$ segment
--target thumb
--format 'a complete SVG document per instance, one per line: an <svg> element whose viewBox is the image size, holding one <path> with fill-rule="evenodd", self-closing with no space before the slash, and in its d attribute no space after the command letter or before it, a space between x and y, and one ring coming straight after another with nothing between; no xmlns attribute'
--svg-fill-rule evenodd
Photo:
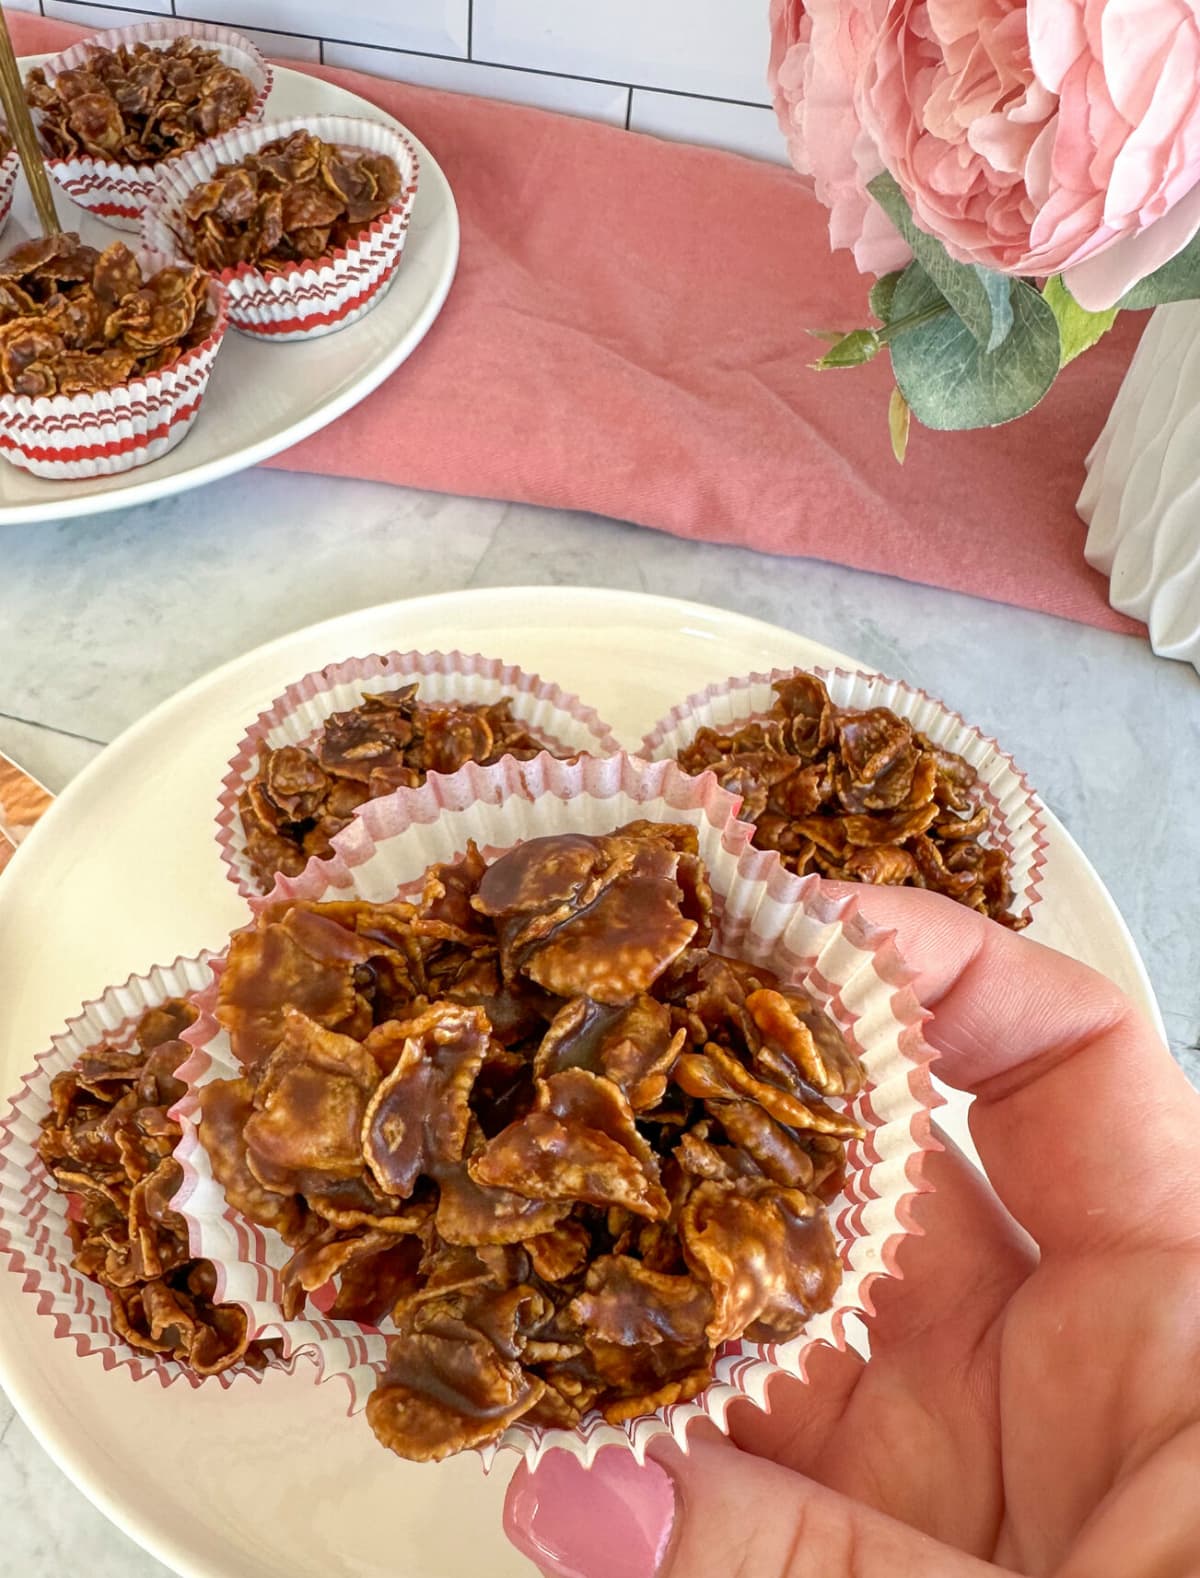
<svg viewBox="0 0 1200 1578"><path fill-rule="evenodd" d="M815 1578L1003 1578L1007 1570L976 1559L779 1465L741 1452L729 1442L693 1439L686 1455L672 1444L652 1448L656 1456L640 1467L624 1448L604 1448L589 1469L566 1450L549 1451L535 1471L520 1464L508 1488L504 1519L507 1537L550 1578Z"/></svg>

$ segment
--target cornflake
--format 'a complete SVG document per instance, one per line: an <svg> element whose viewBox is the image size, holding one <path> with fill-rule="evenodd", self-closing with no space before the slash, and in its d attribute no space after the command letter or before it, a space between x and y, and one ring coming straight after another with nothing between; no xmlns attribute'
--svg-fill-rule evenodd
<svg viewBox="0 0 1200 1578"><path fill-rule="evenodd" d="M51 84L40 66L30 72L26 81L26 100L39 113L38 128L43 145L52 158L88 157L130 166L152 165L231 129L251 111L256 97L254 85L242 72L224 63L217 51L186 35L162 47L140 42L111 49L90 46L85 65L59 72Z"/></svg>
<svg viewBox="0 0 1200 1578"><path fill-rule="evenodd" d="M357 807L372 798L424 783L428 772L452 773L469 761L490 765L507 755L526 761L543 751L560 752L511 714L511 697L490 703L422 702L416 683L382 694L365 696L357 707L329 716L316 739L306 747L290 745L260 751L258 770L239 798L238 809L245 837L246 858L262 892L270 889L277 873L298 876L311 856L323 858L332 853L331 839L349 824Z"/></svg>
<svg viewBox="0 0 1200 1578"><path fill-rule="evenodd" d="M182 1181L181 1166L171 1157L181 1132L167 1111L186 1091L175 1072L191 1049L177 1037L196 1019L195 1010L182 1000L169 1000L141 1016L134 1046L125 1051L105 1044L81 1054L73 1068L53 1077L50 1110L42 1120L37 1150L55 1185L72 1203L67 1225L75 1250L72 1266L107 1291L114 1328L133 1348L174 1359L200 1376L217 1374L241 1360L262 1369L271 1354L268 1346L248 1343L247 1317L239 1306L215 1303L216 1277L212 1263L190 1256L186 1222L169 1206Z"/></svg>
<svg viewBox="0 0 1200 1578"><path fill-rule="evenodd" d="M765 969L711 952L713 898L693 828L637 822L600 837L571 834L531 840L487 865L473 845L458 862L430 870L415 901L272 902L233 942L216 1009L243 1073L202 1086L200 1136L231 1207L282 1233L294 1254L282 1271L286 1316L298 1315L311 1292L329 1314L376 1324L388 1335L388 1358L366 1410L379 1441L407 1459L433 1460L494 1442L512 1422L573 1428L592 1408L614 1423L694 1396L710 1382L716 1348L729 1339L784 1341L833 1300L842 1268L824 1205L840 1189L848 1141L864 1131L835 1101L861 1089L864 1069L831 1018ZM288 768L292 810L316 805L301 763ZM332 756L357 736L358 722L333 730Z"/></svg>
<svg viewBox="0 0 1200 1578"><path fill-rule="evenodd" d="M77 233L64 233L25 242L0 262L0 393L30 397L94 393L164 370L207 339L215 324L207 274L192 265L169 265L145 277L132 250L116 240L102 252L82 243Z"/></svg>
<svg viewBox="0 0 1200 1578"><path fill-rule="evenodd" d="M675 759L687 773L713 772L721 786L742 797L741 817L755 824L757 845L777 851L786 867L795 872L864 883L915 886L939 892L1016 930L1029 924L1029 914L1014 914L1009 854L987 840L992 812L976 786L976 772L964 758L937 745L888 708L860 710L836 707L818 676L798 672L773 684L777 699L766 716L725 733L705 726Z"/></svg>
<svg viewBox="0 0 1200 1578"><path fill-rule="evenodd" d="M181 239L189 256L213 273L245 264L268 273L298 262L317 259L349 242L392 206L401 193L401 177L395 161L383 153L327 143L301 129L264 145L237 164L218 165L211 178L192 189L181 207L186 230Z"/></svg>

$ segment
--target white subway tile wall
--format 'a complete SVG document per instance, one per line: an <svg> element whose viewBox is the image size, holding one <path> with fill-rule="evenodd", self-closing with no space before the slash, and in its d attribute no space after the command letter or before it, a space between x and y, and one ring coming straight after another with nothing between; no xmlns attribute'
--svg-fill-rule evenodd
<svg viewBox="0 0 1200 1578"><path fill-rule="evenodd" d="M464 0L129 0L128 6L93 4L91 0L4 0L7 5L101 28L125 25L143 15L175 15L240 27L269 55L345 66L404 80L581 115L654 135L717 146L758 158L784 160L784 147L770 107L765 78L769 41L766 0Z"/></svg>
<svg viewBox="0 0 1200 1578"><path fill-rule="evenodd" d="M326 41L323 46L324 62L423 85L521 103L623 125L628 111L629 91L627 87L478 63Z"/></svg>
<svg viewBox="0 0 1200 1578"><path fill-rule="evenodd" d="M314 37L264 30L242 25L237 30L255 43L265 56L280 59L287 59L319 63L321 58L321 41Z"/></svg>
<svg viewBox="0 0 1200 1578"><path fill-rule="evenodd" d="M76 23L98 29L118 28L135 24L149 16L168 16L172 15L170 0L140 0L136 7L120 7L73 3L69 0L43 0L42 10L46 16Z"/></svg>
<svg viewBox="0 0 1200 1578"><path fill-rule="evenodd" d="M43 0L43 11L46 16L97 28L118 28L136 23L147 15L172 15L170 0L158 0L157 8L151 3L142 4L138 9L97 5L88 0ZM319 62L321 45L317 38L276 32L267 32L243 25L239 30L268 56Z"/></svg>
<svg viewBox="0 0 1200 1578"><path fill-rule="evenodd" d="M768 49L767 4L753 0L576 0L474 0L473 52L479 59L750 102L765 101L764 77Z"/></svg>
<svg viewBox="0 0 1200 1578"><path fill-rule="evenodd" d="M220 21L235 27L245 25L322 38L396 47L463 57L467 55L470 0L176 0L175 8L177 15Z"/></svg>
<svg viewBox="0 0 1200 1578"><path fill-rule="evenodd" d="M629 129L681 141L709 144L752 157L787 163L786 147L773 109L762 106L695 98L689 95L634 89L629 122Z"/></svg>

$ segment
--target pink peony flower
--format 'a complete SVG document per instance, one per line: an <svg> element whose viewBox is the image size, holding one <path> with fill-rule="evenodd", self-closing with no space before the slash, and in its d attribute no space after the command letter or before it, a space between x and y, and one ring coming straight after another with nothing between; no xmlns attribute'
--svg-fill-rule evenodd
<svg viewBox="0 0 1200 1578"><path fill-rule="evenodd" d="M865 273L882 274L906 264L912 256L906 244L865 188L884 166L863 126L855 104L856 85L886 9L885 0L771 0L772 45L769 74L777 115L788 142L789 156L797 170L812 177L816 196L829 210L832 247L852 250L858 268Z"/></svg>
<svg viewBox="0 0 1200 1578"><path fill-rule="evenodd" d="M1079 302L1094 310L1113 305L1129 286L1175 254L1200 228L1200 20L1194 0L929 0L888 0L879 31L863 53L854 101L877 152L904 191L918 224L939 238L952 256L1009 273L1040 276L1062 271Z"/></svg>

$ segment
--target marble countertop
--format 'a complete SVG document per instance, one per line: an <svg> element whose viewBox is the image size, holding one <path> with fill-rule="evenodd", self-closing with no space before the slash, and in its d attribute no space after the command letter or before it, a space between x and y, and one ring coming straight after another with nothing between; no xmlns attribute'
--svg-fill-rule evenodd
<svg viewBox="0 0 1200 1578"><path fill-rule="evenodd" d="M785 625L931 690L1007 746L1089 856L1126 917L1158 995L1173 1051L1200 1085L1200 976L1196 969L1200 842L1194 787L1200 779L1200 681L1190 666L1157 659L1141 641L962 596L819 563L758 556L744 550L682 542L620 523L566 512L439 496L369 484L256 471L141 509L55 524L0 529L0 747L57 792L124 728L191 679L271 638L328 617L401 597L469 587L535 584L619 587L694 599ZM167 1571L106 1521L56 1469L0 1394L0 1578L48 1578L75 1569L97 1578L149 1578Z"/></svg>

